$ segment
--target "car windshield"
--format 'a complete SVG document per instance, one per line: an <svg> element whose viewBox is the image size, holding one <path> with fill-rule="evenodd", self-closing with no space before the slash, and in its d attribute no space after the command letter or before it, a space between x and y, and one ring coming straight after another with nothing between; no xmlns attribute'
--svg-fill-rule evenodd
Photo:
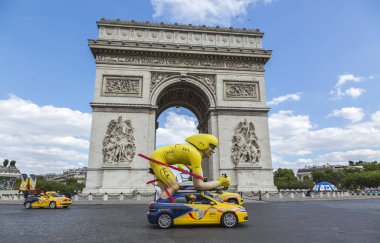
<svg viewBox="0 0 380 243"><path fill-rule="evenodd" d="M56 197L64 197L64 196L57 193L52 193L48 195L51 195L49 196Z"/></svg>
<svg viewBox="0 0 380 243"><path fill-rule="evenodd" d="M204 192L205 195L210 197L219 202L223 202L223 200L217 196L212 194L208 192Z"/></svg>

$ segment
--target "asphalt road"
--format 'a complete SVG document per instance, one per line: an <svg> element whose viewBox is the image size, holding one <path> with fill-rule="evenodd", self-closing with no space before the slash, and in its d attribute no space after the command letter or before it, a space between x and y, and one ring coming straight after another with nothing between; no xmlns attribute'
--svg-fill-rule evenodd
<svg viewBox="0 0 380 243"><path fill-rule="evenodd" d="M288 202L276 202L254 203L245 205L249 215L249 222L232 229L226 229L220 226L179 226L165 231L149 224L146 218L147 205L75 205L67 209L36 209L26 210L20 205L0 205L0 242L118 242L219 242L341 242L380 242L380 199L369 199L365 200Z"/></svg>

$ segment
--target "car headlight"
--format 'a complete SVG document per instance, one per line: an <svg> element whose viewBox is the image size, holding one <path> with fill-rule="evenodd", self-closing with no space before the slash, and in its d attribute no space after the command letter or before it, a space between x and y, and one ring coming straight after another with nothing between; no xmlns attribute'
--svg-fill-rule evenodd
<svg viewBox="0 0 380 243"><path fill-rule="evenodd" d="M239 206L238 211L242 212L246 212L246 209L244 207L240 207Z"/></svg>

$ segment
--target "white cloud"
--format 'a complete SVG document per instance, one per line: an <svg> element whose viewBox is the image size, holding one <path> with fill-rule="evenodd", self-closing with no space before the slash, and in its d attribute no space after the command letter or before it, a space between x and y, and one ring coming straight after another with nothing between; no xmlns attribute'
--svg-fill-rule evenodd
<svg viewBox="0 0 380 243"><path fill-rule="evenodd" d="M247 9L250 4L255 4L259 0L190 0L192 1L184 0L151 0L154 11L153 18L165 17L169 18L172 22L199 24L215 25L230 26L232 18L240 17L240 18L246 15ZM264 0L265 6L273 2L269 0Z"/></svg>
<svg viewBox="0 0 380 243"><path fill-rule="evenodd" d="M372 121L379 123L380 123L380 111L375 112L374 115L373 113L371 117Z"/></svg>
<svg viewBox="0 0 380 243"><path fill-rule="evenodd" d="M166 145L178 143L185 143L185 138L191 135L199 133L197 129L197 121L195 117L191 117L186 115L176 113L169 110L164 126L157 129L157 137L156 141L157 141L156 147L160 147Z"/></svg>
<svg viewBox="0 0 380 243"><path fill-rule="evenodd" d="M339 77L338 81L335 86L336 87L340 87L344 85L345 83L350 82L360 82L364 80L364 78L359 76L356 76L352 74L342 74L344 75L339 75Z"/></svg>
<svg viewBox="0 0 380 243"><path fill-rule="evenodd" d="M339 110L334 110L331 114L330 112L329 116L336 117L342 117L351 121L352 122L357 122L361 121L364 117L365 115L362 108L350 107L346 107Z"/></svg>
<svg viewBox="0 0 380 243"><path fill-rule="evenodd" d="M313 126L309 120L309 116L293 115L293 111L284 111L282 110L278 112L273 114L269 118L269 126L271 133L271 138L280 138L296 136L300 136L303 134L308 133Z"/></svg>
<svg viewBox="0 0 380 243"><path fill-rule="evenodd" d="M342 98L345 96L349 96L354 99L358 98L359 97L367 91L365 89L352 87L346 89L342 89L343 85L349 82L356 82L356 83L364 81L368 79L372 79L374 78L372 75L366 78L367 77L356 76L352 74L344 74L338 76L338 81L335 86L335 89L330 91L330 95L331 95L333 100L337 100Z"/></svg>
<svg viewBox="0 0 380 243"><path fill-rule="evenodd" d="M352 88L347 89L345 92L346 95L350 96L355 99L356 98L360 96L365 92L366 92L366 90L359 88L354 88L350 87Z"/></svg>
<svg viewBox="0 0 380 243"><path fill-rule="evenodd" d="M91 115L66 108L62 108L51 106L39 106L31 102L12 95L9 99L4 100L0 100L0 135L0 159L17 160L16 166L24 173L35 173L37 174L50 172L61 173L63 169L79 167L87 164L90 131L91 125Z"/></svg>
<svg viewBox="0 0 380 243"><path fill-rule="evenodd" d="M364 122L357 122L344 127L329 127L318 129L314 126L312 126L308 116L302 115L294 115L292 111L280 111L269 116L270 135L273 164L274 168L282 167L295 169L301 168L306 164L312 165L315 164L325 164L329 162L346 163L350 160L357 161L359 160L368 161L380 160L380 110L373 113L370 121ZM344 115L355 114L355 109L354 112L341 113L340 115ZM358 118L350 118L363 120L361 119L359 114ZM356 112L360 114L360 109Z"/></svg>
<svg viewBox="0 0 380 243"><path fill-rule="evenodd" d="M294 94L290 94L282 96L281 96L274 98L270 101L269 100L268 105L277 105L288 100L290 100L299 101L301 97L301 93L292 93Z"/></svg>
<svg viewBox="0 0 380 243"><path fill-rule="evenodd" d="M334 97L331 99L336 100L343 98L345 96L349 96L354 99L358 98L359 97L367 91L364 89L358 88L354 88L352 87L347 89L343 91L342 92L341 88L336 88L336 90L334 90L330 91L330 95L331 95Z"/></svg>
<svg viewBox="0 0 380 243"><path fill-rule="evenodd" d="M365 122L357 122L344 127L330 127L318 129L310 120L309 116L305 115L296 115L291 111L280 111L269 115L269 122L273 168L290 168L296 171L297 169L302 168L306 165L333 163L346 163L350 160L358 161L359 160L367 161L380 160L380 110L372 114L372 120ZM173 112L168 112L167 120L162 128L157 129L157 146L161 146L174 143L183 143L186 137L198 132L196 129L197 124L195 118Z"/></svg>
<svg viewBox="0 0 380 243"><path fill-rule="evenodd" d="M343 164L347 164L348 161L375 161L375 160L379 161L380 155L380 150L366 149L355 149L357 150L352 150L333 152L321 155L316 157L315 161L324 161L324 165L326 162ZM320 163L323 164L323 162Z"/></svg>

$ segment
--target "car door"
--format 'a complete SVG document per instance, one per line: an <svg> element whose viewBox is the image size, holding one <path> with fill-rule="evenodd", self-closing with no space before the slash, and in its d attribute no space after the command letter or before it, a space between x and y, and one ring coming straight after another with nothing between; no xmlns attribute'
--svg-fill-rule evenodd
<svg viewBox="0 0 380 243"><path fill-rule="evenodd" d="M47 195L42 195L40 198L42 199L41 206L46 207L48 207L50 202L49 196Z"/></svg>
<svg viewBox="0 0 380 243"><path fill-rule="evenodd" d="M203 224L210 224L219 223L220 216L219 218L218 214L218 210L215 208L216 204L216 203L208 198L201 196L200 197L195 204L196 209L192 211L191 216L190 214L191 217L194 221L194 223Z"/></svg>

